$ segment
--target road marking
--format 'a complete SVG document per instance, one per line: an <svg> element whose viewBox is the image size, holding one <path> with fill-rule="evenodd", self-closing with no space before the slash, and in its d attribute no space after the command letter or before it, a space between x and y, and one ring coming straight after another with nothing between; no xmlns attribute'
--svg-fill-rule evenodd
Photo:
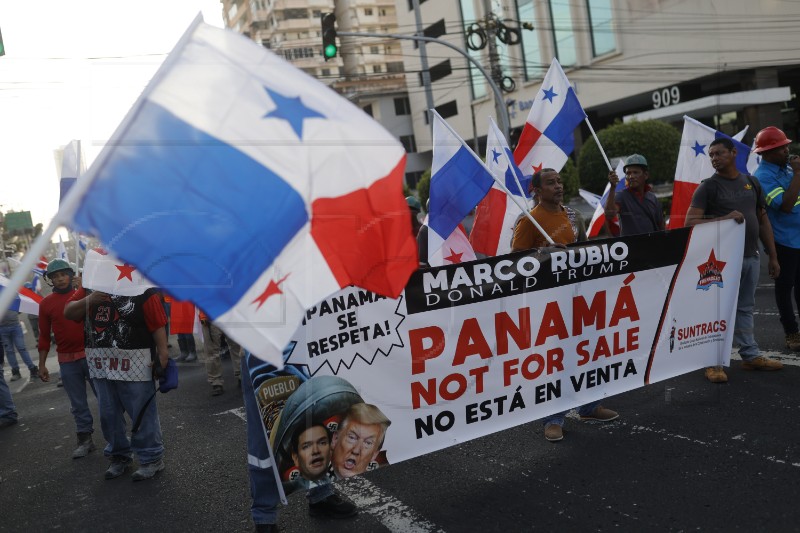
<svg viewBox="0 0 800 533"><path fill-rule="evenodd" d="M384 527L394 532L424 533L431 532L444 532L441 528L419 515L413 509L394 497L384 492L379 487L362 477L349 478L346 482L337 483L337 488L358 506L360 513L367 513L375 517Z"/></svg>
<svg viewBox="0 0 800 533"><path fill-rule="evenodd" d="M211 416L219 416L223 415L230 414L234 415L246 422L246 417L245 410L244 406L236 408L217 413L216 413Z"/></svg>

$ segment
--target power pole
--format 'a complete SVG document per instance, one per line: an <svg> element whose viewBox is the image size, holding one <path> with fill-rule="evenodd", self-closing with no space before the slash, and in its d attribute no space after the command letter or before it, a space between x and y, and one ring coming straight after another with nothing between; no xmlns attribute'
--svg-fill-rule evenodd
<svg viewBox="0 0 800 533"><path fill-rule="evenodd" d="M492 11L491 0L483 0L485 25L487 34L489 62L492 79L497 86L502 88L503 80L503 74L497 47L496 37L497 35L497 27L494 14ZM495 104L496 114L499 121L504 109L507 114L507 109L505 105L505 101L499 101L496 97ZM507 135L509 133L503 132Z"/></svg>
<svg viewBox="0 0 800 533"><path fill-rule="evenodd" d="M425 41L417 41L419 49L422 74L422 80L426 98L426 115L429 125L431 122L430 110L434 109L434 105L431 84ZM424 31L422 25L422 21L419 0L412 0L412 4L415 15L416 31L417 37L424 37Z"/></svg>

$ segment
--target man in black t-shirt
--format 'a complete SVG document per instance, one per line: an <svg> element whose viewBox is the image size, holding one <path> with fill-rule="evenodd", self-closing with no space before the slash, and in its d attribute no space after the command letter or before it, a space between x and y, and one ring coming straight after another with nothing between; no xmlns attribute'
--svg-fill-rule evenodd
<svg viewBox="0 0 800 533"><path fill-rule="evenodd" d="M758 241L759 237L769 256L769 276L774 279L778 277L780 269L777 259L772 230L765 208L762 193L757 181L740 173L736 167L736 149L729 138L718 138L709 144L709 156L716 173L701 183L693 195L685 223L687 227L702 223L730 219L745 224L745 241L734 332L734 344L739 344L743 370L780 370L783 364L760 355L754 336L753 311L755 303L755 294L760 268ZM727 382L727 377L721 366L706 368L705 377L714 383Z"/></svg>

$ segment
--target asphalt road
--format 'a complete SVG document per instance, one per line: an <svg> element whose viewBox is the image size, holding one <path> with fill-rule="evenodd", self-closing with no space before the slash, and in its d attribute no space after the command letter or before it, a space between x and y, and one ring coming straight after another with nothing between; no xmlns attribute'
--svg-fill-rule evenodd
<svg viewBox="0 0 800 533"><path fill-rule="evenodd" d="M774 306L771 282L763 276L757 295L757 338L764 349L787 364L781 372L762 373L741 371L739 360L732 361L728 385L710 385L699 371L608 399L606 405L621 412L621 419L601 426L568 418L564 440L554 445L544 440L540 423L529 424L386 468L337 486L362 508L357 518L335 522L309 518L304 497L294 494L278 518L281 531L371 532L376 531L625 531L676 531L691 530L796 531L800 529L797 496L800 492L799 357L783 351L783 335ZM107 482L102 477L107 464L99 450L83 460L70 459L76 436L65 393L54 385L24 380L11 383L21 423L0 433L0 531L247 531L251 531L242 399L232 382L231 362L226 362L226 394L212 398L202 364L181 364L180 388L158 398L168 466L155 480L132 484L129 475ZM53 358L50 373L58 372ZM98 427L95 442L103 440Z"/></svg>

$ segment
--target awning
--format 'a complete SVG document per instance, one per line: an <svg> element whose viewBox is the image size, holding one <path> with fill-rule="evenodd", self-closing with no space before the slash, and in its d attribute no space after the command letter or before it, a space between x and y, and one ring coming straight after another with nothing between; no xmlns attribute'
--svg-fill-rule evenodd
<svg viewBox="0 0 800 533"><path fill-rule="evenodd" d="M747 106L784 102L791 99L791 91L789 87L779 87L713 95L661 108L630 115L623 116L623 122L640 121L655 119L667 121L676 121L687 115L697 119L733 111L737 111Z"/></svg>

